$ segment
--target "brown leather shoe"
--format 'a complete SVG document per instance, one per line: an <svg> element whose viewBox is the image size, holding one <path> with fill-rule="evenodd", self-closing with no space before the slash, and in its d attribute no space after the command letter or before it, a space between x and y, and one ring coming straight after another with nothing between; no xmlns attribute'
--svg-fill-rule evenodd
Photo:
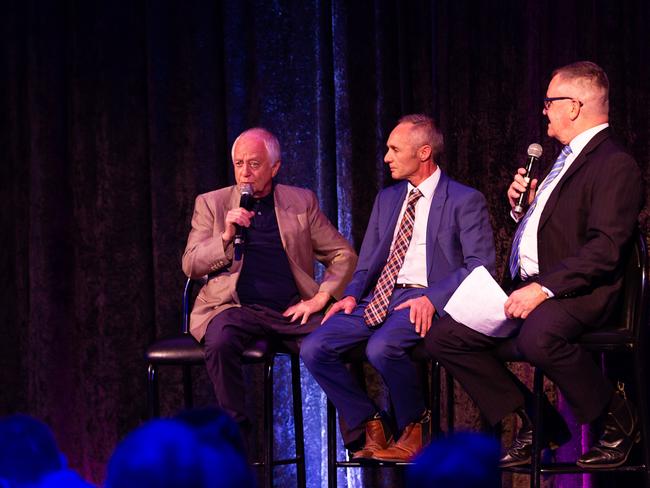
<svg viewBox="0 0 650 488"><path fill-rule="evenodd" d="M421 450L423 446L427 444L430 437L430 430L431 424L428 410L419 421L408 424L397 442L388 448L376 451L372 459L380 461L401 462L410 462Z"/></svg>
<svg viewBox="0 0 650 488"><path fill-rule="evenodd" d="M352 458L354 460L371 459L376 451L384 449L393 444L393 436L389 429L384 423L379 413L375 417L367 422L365 428L365 444L362 449L353 453Z"/></svg>

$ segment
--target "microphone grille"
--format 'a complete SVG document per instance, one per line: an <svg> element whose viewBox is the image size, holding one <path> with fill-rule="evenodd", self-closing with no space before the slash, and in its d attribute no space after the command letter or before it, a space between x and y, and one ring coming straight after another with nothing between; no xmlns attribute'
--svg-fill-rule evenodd
<svg viewBox="0 0 650 488"><path fill-rule="evenodd" d="M528 156L534 157L538 158L542 156L543 150L541 145L537 143L534 143L529 145L527 152Z"/></svg>
<svg viewBox="0 0 650 488"><path fill-rule="evenodd" d="M251 184L249 183L241 183L239 186L240 193L243 195L249 195L249 196L253 194L253 188Z"/></svg>

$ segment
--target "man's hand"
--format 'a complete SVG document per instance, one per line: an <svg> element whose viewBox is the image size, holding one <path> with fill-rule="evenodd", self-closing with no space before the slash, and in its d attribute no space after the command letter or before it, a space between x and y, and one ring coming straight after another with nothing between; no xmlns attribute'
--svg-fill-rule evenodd
<svg viewBox="0 0 650 488"><path fill-rule="evenodd" d="M312 313L322 310L329 300L330 296L327 292L320 291L309 300L304 300L288 308L283 314L284 318L291 316L290 322L294 322L302 317L301 325L304 325L308 320Z"/></svg>
<svg viewBox="0 0 650 488"><path fill-rule="evenodd" d="M415 330L421 337L425 336L431 326L434 314L435 314L435 308L427 296L420 296L420 297L408 300L395 307L395 310L400 310L410 307L410 322L415 325Z"/></svg>
<svg viewBox="0 0 650 488"><path fill-rule="evenodd" d="M504 312L507 317L512 319L517 318L526 319L531 312L540 304L549 297L543 290L541 286L537 283L532 283L516 290L509 296L504 305Z"/></svg>
<svg viewBox="0 0 650 488"><path fill-rule="evenodd" d="M507 194L510 205L513 210L516 205L520 195L525 191L528 185L524 177L526 172L525 168L519 168L516 175L515 173L514 179L509 188ZM528 206L532 202L535 196L538 180L534 178L530 183L530 191L528 195Z"/></svg>
<svg viewBox="0 0 650 488"><path fill-rule="evenodd" d="M222 239L225 243L232 241L236 233L235 224L240 225L242 227L249 227L251 223L251 220L255 214L251 211L249 211L241 207L228 210L225 221L226 226L224 231L221 235Z"/></svg>
<svg viewBox="0 0 650 488"><path fill-rule="evenodd" d="M328 320L331 316L340 311L343 310L345 314L350 314L356 306L357 302L355 298L351 296L347 296L342 299L338 301L331 306L322 320L321 324Z"/></svg>

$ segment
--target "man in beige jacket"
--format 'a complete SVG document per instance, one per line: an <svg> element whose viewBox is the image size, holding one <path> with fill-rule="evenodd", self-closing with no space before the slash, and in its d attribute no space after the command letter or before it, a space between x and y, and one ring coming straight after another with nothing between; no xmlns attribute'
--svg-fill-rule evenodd
<svg viewBox="0 0 650 488"><path fill-rule="evenodd" d="M277 138L264 128L253 128L242 133L233 143L232 155L236 185L199 195L196 200L191 229L182 262L184 274L192 278L208 277L207 283L199 292L191 315L190 330L196 339L205 343L206 365L213 384L218 405L235 419L245 435L251 426L245 408L241 353L254 340L263 337L279 339L297 352L300 340L320 325L323 309L332 298L339 299L356 265L357 257L349 243L339 234L319 208L316 197L311 191L274 183L273 178L280 169L280 147ZM234 241L238 226L245 238L240 261L234 258ZM246 209L240 206L240 188L246 184L251 186L252 200ZM314 258L326 267L320 286L314 279Z"/></svg>

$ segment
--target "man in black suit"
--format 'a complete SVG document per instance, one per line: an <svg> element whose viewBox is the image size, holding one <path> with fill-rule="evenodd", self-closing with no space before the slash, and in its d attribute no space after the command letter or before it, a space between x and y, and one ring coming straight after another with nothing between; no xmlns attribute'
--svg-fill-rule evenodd
<svg viewBox="0 0 650 488"><path fill-rule="evenodd" d="M603 433L595 445L577 461L581 467L601 468L621 465L626 461L632 446L638 440L637 413L622 390L617 390L603 374L588 352L572 342L579 335L604 324L615 308L622 283L623 267L642 202L641 174L633 158L613 141L608 125L609 83L605 72L593 62L578 62L555 70L548 87L543 112L548 118L548 135L565 145L554 165L538 186L536 179L530 182L529 210L524 214L511 214L519 224L513 242L508 271L512 278L511 293L504 306L506 316L522 320L518 335L512 339L500 339L479 333L445 316L426 336L427 348L464 387L491 423L495 424L511 412L516 412L523 423L514 442L501 459L502 467L530 463L532 431L525 400L530 394L493 353L504 340L514 340L518 349L529 362L542 370L559 387L579 422L602 421ZM568 430L557 413L547 424L543 439L551 448L568 439ZM520 168L507 192L513 210L520 194L526 190L525 170Z"/></svg>

